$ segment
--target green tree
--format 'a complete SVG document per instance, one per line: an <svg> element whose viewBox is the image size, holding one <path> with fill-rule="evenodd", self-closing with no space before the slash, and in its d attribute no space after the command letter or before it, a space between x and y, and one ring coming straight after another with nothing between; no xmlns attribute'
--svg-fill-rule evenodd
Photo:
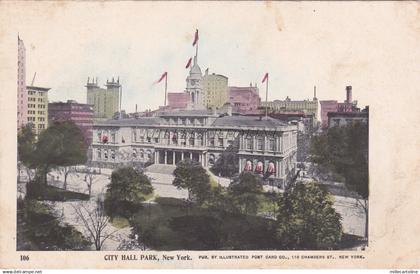
<svg viewBox="0 0 420 274"><path fill-rule="evenodd" d="M197 162L189 159L185 159L177 164L177 166L173 173L175 177L173 181L173 185L179 189L187 189L189 194L189 199L190 199L199 204L203 204L209 196L211 187L210 183L210 179L204 168Z"/></svg>
<svg viewBox="0 0 420 274"><path fill-rule="evenodd" d="M71 121L65 121L63 122L56 122L40 134L39 139L36 145L35 154L37 155L35 163L37 170L37 175L42 182L47 183L47 175L51 168L62 167L67 167L85 163L87 159L87 150L84 141L83 135L80 129ZM66 190L66 181L64 187Z"/></svg>
<svg viewBox="0 0 420 274"><path fill-rule="evenodd" d="M111 179L111 183L107 186L107 190L105 196L105 210L107 214L112 217L119 216L130 218L134 213L138 211L146 197L154 192L149 178L146 175L131 167L123 167L112 172Z"/></svg>
<svg viewBox="0 0 420 274"><path fill-rule="evenodd" d="M19 130L18 137L18 176L20 175L20 171L22 167L22 165L27 168L28 178L30 182L31 176L30 170L34 165L35 155L34 150L35 152L35 135L32 130L32 126L29 124Z"/></svg>
<svg viewBox="0 0 420 274"><path fill-rule="evenodd" d="M17 250L89 250L91 242L72 226L62 222L62 216L57 216L54 211L50 206L46 205L41 202L33 200L26 199L24 200L18 200L17 207Z"/></svg>
<svg viewBox="0 0 420 274"><path fill-rule="evenodd" d="M260 177L252 173L248 172L243 172L236 178L233 181L229 186L228 191L230 197L234 207L243 214L256 214L259 204L259 196L263 193L262 181Z"/></svg>
<svg viewBox="0 0 420 274"><path fill-rule="evenodd" d="M288 188L278 202L279 208L279 214L277 218L278 223L276 236L281 244L288 249L332 249L336 247L341 240L342 234L341 216L337 213L333 207L333 200L330 194L314 183L303 184L299 183L289 188Z"/></svg>
<svg viewBox="0 0 420 274"><path fill-rule="evenodd" d="M312 160L317 163L322 172L328 171L343 177L345 184L348 189L357 193L361 199L356 199L365 211L365 238L368 238L368 198L369 194L368 181L368 125L363 123L356 123L341 127L335 127L331 128L326 132L313 138L312 146L311 150Z"/></svg>
<svg viewBox="0 0 420 274"><path fill-rule="evenodd" d="M239 167L239 162L238 151L237 147L235 147L231 145L226 150L221 153L219 158L218 158L214 164L211 169L212 172L219 176L227 177L231 177L238 173Z"/></svg>

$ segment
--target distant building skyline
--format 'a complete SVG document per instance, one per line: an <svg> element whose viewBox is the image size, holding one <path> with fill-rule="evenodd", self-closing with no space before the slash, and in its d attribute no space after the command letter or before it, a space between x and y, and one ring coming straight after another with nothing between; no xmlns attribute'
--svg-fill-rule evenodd
<svg viewBox="0 0 420 274"><path fill-rule="evenodd" d="M339 102L336 100L324 100L320 101L321 109L321 126L325 129L329 127L329 119L328 114L334 112L344 113L345 112L357 112L361 110L357 107L357 100L353 101L352 98L352 86L346 86L346 98L343 102Z"/></svg>

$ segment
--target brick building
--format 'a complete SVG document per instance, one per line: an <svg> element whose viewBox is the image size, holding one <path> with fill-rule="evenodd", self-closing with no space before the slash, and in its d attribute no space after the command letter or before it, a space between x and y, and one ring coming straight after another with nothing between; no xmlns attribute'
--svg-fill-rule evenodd
<svg viewBox="0 0 420 274"><path fill-rule="evenodd" d="M68 100L67 102L54 102L48 104L48 119L50 123L58 121L64 121L68 120L72 121L80 128L83 133L85 139L85 143L88 147L92 142L92 133L93 121L94 113L92 105L78 103L72 100Z"/></svg>
<svg viewBox="0 0 420 274"><path fill-rule="evenodd" d="M250 85L249 87L235 87L233 86L229 87L229 101L232 106L233 112L237 113L246 114L258 113L261 112L257 109L260 107L261 101L259 94L258 87Z"/></svg>
<svg viewBox="0 0 420 274"><path fill-rule="evenodd" d="M339 113L348 112L359 112L360 110L357 106L357 101L353 101L352 98L352 86L347 86L346 89L346 99L345 101L341 103L336 100L324 100L320 101L321 109L321 124L323 129L327 129L329 125L328 120L328 113L333 112L341 112Z"/></svg>

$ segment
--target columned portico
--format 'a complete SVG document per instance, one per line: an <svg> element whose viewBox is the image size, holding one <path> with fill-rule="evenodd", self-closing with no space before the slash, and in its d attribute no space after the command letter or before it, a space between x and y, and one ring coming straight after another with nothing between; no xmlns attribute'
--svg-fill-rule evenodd
<svg viewBox="0 0 420 274"><path fill-rule="evenodd" d="M155 152L155 163L169 165L175 165L181 161L185 159L188 159L196 161L200 163L204 166L208 165L207 164L206 157L206 153L202 151L191 151L173 150L169 150L157 149Z"/></svg>

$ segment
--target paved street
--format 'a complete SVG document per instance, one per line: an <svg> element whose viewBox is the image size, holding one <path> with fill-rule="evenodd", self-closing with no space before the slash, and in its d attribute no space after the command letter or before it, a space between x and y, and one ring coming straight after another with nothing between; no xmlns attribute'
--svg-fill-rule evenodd
<svg viewBox="0 0 420 274"><path fill-rule="evenodd" d="M351 234L364 237L365 229L365 213L362 207L358 204L356 199L347 197L339 196L334 196L335 201L334 203L334 207L338 213L342 216L342 221L343 229L345 233Z"/></svg>

